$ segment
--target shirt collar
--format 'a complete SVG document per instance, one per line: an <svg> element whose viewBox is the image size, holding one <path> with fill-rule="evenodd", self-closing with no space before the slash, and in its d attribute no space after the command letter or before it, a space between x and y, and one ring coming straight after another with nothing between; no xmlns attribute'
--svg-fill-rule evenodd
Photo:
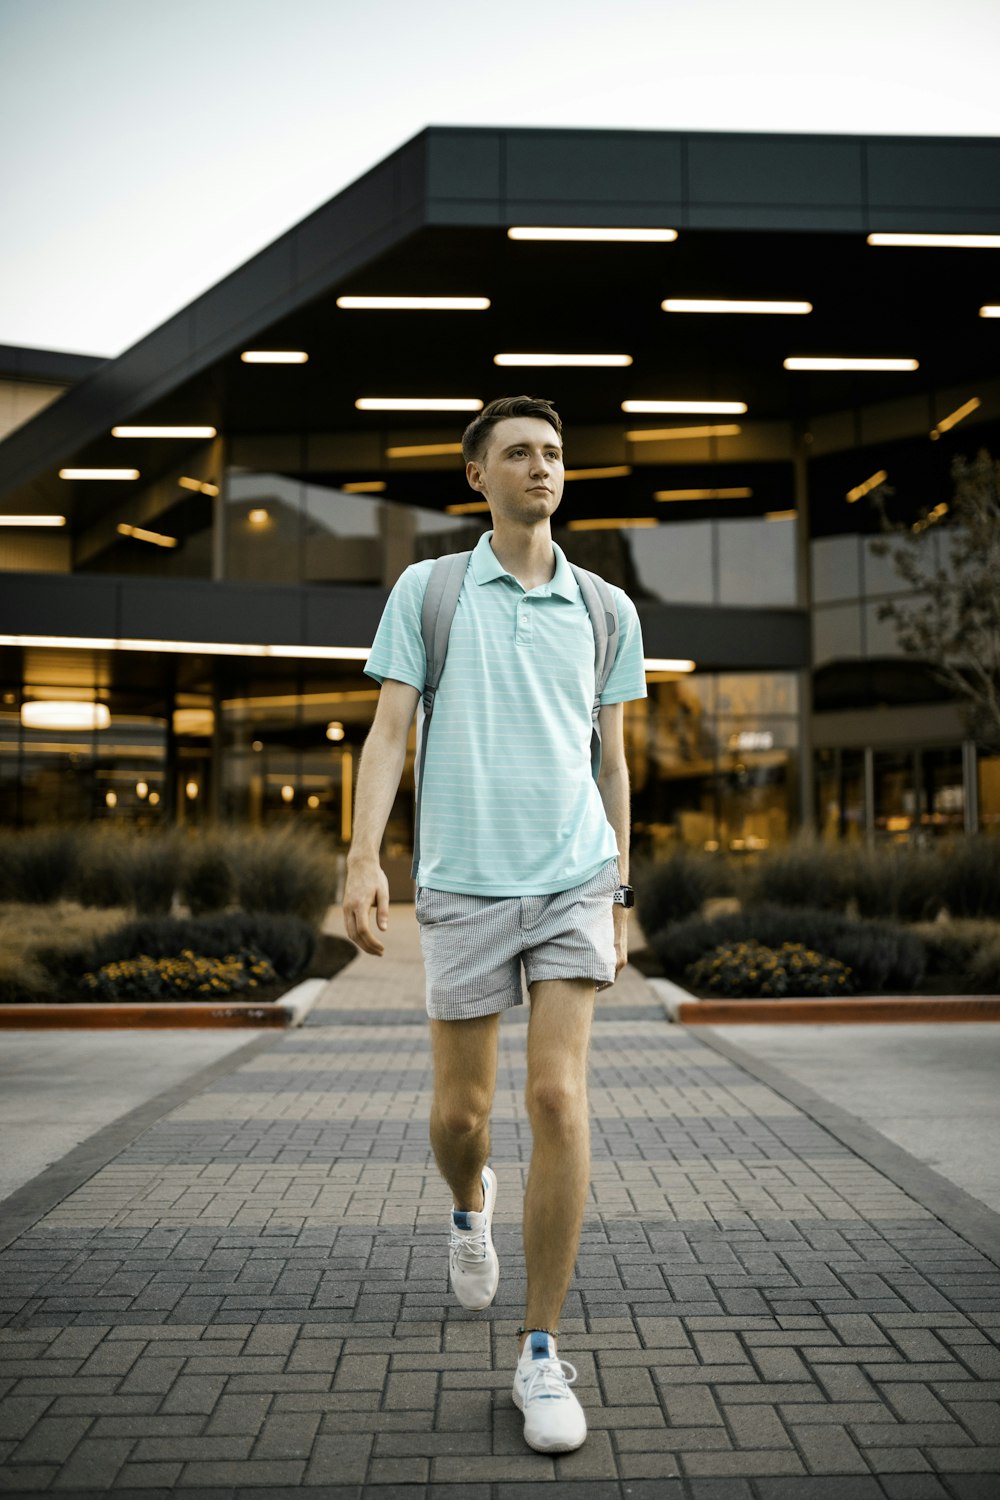
<svg viewBox="0 0 1000 1500"><path fill-rule="evenodd" d="M482 585L503 578L513 577L503 567L491 547L492 530L483 534L474 550L471 562L471 571L476 583ZM535 595L544 596L555 594L573 603L579 596L579 587L565 554L557 544L553 543L556 565L554 575L549 582L532 591Z"/></svg>

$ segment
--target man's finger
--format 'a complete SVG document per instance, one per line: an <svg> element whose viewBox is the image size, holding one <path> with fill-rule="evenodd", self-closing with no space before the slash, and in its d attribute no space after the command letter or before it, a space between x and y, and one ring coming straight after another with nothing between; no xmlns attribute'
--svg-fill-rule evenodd
<svg viewBox="0 0 1000 1500"><path fill-rule="evenodd" d="M375 956L381 956L384 951L384 945L371 931L368 920L369 906L357 906L345 907L345 926L349 938L364 951Z"/></svg>

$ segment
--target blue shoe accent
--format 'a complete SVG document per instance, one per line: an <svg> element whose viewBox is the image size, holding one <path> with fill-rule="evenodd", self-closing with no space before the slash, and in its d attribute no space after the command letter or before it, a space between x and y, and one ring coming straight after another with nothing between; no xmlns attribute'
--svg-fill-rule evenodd
<svg viewBox="0 0 1000 1500"><path fill-rule="evenodd" d="M530 1336L531 1361L555 1358L556 1354L550 1335L544 1331L534 1330Z"/></svg>
<svg viewBox="0 0 1000 1500"><path fill-rule="evenodd" d="M463 1230L469 1230L472 1228L470 1211L453 1210L452 1213L453 1222L456 1227Z"/></svg>

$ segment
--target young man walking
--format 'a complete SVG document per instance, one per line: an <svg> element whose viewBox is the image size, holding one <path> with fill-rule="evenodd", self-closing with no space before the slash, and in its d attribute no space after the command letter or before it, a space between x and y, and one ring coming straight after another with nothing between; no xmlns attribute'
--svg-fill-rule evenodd
<svg viewBox="0 0 1000 1500"><path fill-rule="evenodd" d="M615 588L614 661L600 697L601 766L597 782L592 775L591 741L595 691L595 627L576 576L550 532L564 482L561 419L547 402L518 396L493 402L471 423L462 440L468 483L488 501L493 523L472 554L455 611L421 777L416 910L426 971L434 1073L430 1136L437 1164L453 1195L450 1235L450 1285L464 1307L483 1310L495 1297L500 1272L490 1230L499 1186L488 1159L501 1012L522 1002L522 969L530 998L526 1098L534 1146L522 1209L527 1298L513 1390L529 1445L542 1453L570 1452L586 1440L586 1418L570 1386L577 1372L557 1356L558 1322L572 1274L589 1183L589 1117L586 1073L595 991L612 983L627 958L629 805L622 704L645 695L642 642L635 609L625 594ZM347 933L366 953L380 955L388 922L388 885L379 863L380 844L402 772L410 726L426 682L421 607L434 562L408 567L390 595L366 669L381 685L380 701L360 764L344 903Z"/></svg>

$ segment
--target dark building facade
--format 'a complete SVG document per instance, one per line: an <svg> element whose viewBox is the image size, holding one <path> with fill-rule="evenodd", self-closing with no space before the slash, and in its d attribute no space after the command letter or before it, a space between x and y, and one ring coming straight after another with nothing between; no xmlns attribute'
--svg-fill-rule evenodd
<svg viewBox="0 0 1000 1500"><path fill-rule="evenodd" d="M675 844L753 852L812 825L830 839L918 838L1000 826L1000 763L969 740L958 711L923 665L904 658L878 606L903 586L874 546L878 524L867 490L884 473L897 519L910 521L949 500L951 459L996 447L1000 433L999 284L1000 143L988 140L430 128L116 360L93 363L31 351L0 350L0 357L0 643L0 822L21 825L99 817L148 823L313 818L337 840L350 837L353 777L377 694L361 668L388 589L408 562L471 544L486 523L465 483L457 442L475 404L522 390L552 398L566 422L567 485L555 535L570 556L628 588L642 614L650 696L626 711L637 847L653 854ZM389 854L406 868L412 800L411 763L388 832ZM921 543L946 565L949 529L944 511ZM917 235L932 243L879 243L879 237Z"/></svg>

